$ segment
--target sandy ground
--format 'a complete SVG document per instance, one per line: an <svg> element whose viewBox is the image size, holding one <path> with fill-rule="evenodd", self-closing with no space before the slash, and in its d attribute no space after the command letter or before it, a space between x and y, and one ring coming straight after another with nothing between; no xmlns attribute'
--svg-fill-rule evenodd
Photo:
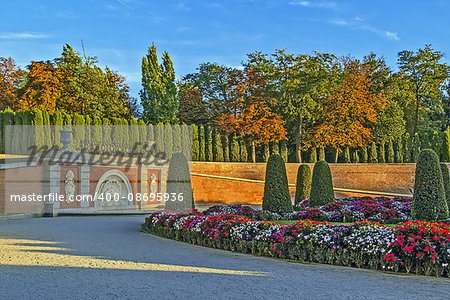
<svg viewBox="0 0 450 300"><path fill-rule="evenodd" d="M139 232L140 225L145 219L141 216L97 216L93 217L66 217L0 221L0 299L59 299L63 298L130 299L214 298L223 299L279 299L284 298L313 299L448 299L450 295L450 279L417 276L395 275L380 272L322 265L292 263L284 261L206 248L164 239Z"/></svg>

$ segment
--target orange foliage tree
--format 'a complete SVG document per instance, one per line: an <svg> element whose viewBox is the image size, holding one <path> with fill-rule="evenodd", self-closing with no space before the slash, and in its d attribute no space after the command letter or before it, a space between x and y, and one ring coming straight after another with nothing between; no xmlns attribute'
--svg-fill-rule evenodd
<svg viewBox="0 0 450 300"><path fill-rule="evenodd" d="M235 133L240 136L244 137L251 142L252 161L256 162L255 145L261 143L266 144L270 142L277 142L286 138L286 131L284 127L284 122L280 116L272 111L269 105L275 100L266 94L267 86L267 80L251 68L247 68L243 71L238 71L230 76L231 88L231 97L223 103L222 113L219 116L217 124L221 129L229 133Z"/></svg>
<svg viewBox="0 0 450 300"><path fill-rule="evenodd" d="M341 83L329 96L322 100L324 111L320 124L310 131L307 136L307 145L311 146L320 147L330 146L336 149L336 154L335 161L336 163L340 147L359 147L367 145L373 138L370 126L377 120L377 108L383 108L386 100L384 95L380 93L371 93L369 89L371 85L368 71L358 60L347 58L344 61L344 75Z"/></svg>
<svg viewBox="0 0 450 300"><path fill-rule="evenodd" d="M15 108L17 104L17 90L21 77L22 72L16 65L13 59L9 57L9 58L0 57L0 110L3 110L8 107Z"/></svg>
<svg viewBox="0 0 450 300"><path fill-rule="evenodd" d="M33 61L28 67L29 71L25 85L20 91L20 95L17 108L23 110L34 108L51 113L53 113L57 107L57 101L60 99L64 86L62 74L54 65L51 61L41 62Z"/></svg>

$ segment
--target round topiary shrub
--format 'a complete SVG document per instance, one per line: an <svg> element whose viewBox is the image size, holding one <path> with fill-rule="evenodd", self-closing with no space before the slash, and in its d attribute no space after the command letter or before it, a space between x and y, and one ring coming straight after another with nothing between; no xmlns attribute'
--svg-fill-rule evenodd
<svg viewBox="0 0 450 300"><path fill-rule="evenodd" d="M184 211L192 209L194 206L193 199L193 195L190 175L189 166L186 158L183 153L180 152L173 154L173 155L170 161L168 172L167 187L167 192L170 198L165 204L165 209L173 211Z"/></svg>
<svg viewBox="0 0 450 300"><path fill-rule="evenodd" d="M332 180L331 171L327 162L322 160L317 162L314 166L312 178L311 192L309 202L310 207L327 204L335 201Z"/></svg>
<svg viewBox="0 0 450 300"><path fill-rule="evenodd" d="M305 164L301 164L298 169L296 186L295 199L295 204L297 204L303 200L311 198L310 197L312 176L311 171L309 166Z"/></svg>
<svg viewBox="0 0 450 300"><path fill-rule="evenodd" d="M412 218L427 221L436 221L448 218L448 210L442 173L439 163L439 159L436 153L430 149L425 149L419 154L416 166L415 177L414 193L411 211Z"/></svg>
<svg viewBox="0 0 450 300"><path fill-rule="evenodd" d="M265 180L264 193L263 201L262 206L263 210L267 210L273 212L280 213L284 213L293 212L293 206L290 197L286 172L285 163L282 157L278 154L274 154L269 157L267 164Z"/></svg>

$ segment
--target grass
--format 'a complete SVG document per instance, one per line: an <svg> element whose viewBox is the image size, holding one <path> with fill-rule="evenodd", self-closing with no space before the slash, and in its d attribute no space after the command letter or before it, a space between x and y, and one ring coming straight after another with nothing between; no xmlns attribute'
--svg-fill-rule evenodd
<svg viewBox="0 0 450 300"><path fill-rule="evenodd" d="M298 221L296 220L277 220L279 221L273 221L281 225L291 225L296 223ZM329 222L330 224L335 225L349 225L353 223L354 222ZM390 227L394 227L398 225L399 224L384 224L385 226Z"/></svg>

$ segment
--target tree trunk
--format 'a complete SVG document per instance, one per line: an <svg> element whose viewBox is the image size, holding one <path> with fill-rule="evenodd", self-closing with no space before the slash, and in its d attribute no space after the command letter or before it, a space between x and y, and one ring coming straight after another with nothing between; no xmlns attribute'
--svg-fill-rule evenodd
<svg viewBox="0 0 450 300"><path fill-rule="evenodd" d="M256 157L255 142L253 141L251 142L252 162L255 163L256 161Z"/></svg>
<svg viewBox="0 0 450 300"><path fill-rule="evenodd" d="M298 163L302 163L302 157L301 153L302 145L302 119L303 118L299 117L298 131L296 137L296 158Z"/></svg>
<svg viewBox="0 0 450 300"><path fill-rule="evenodd" d="M337 163L338 161L339 148L336 147L335 150L335 161L333 162Z"/></svg>

